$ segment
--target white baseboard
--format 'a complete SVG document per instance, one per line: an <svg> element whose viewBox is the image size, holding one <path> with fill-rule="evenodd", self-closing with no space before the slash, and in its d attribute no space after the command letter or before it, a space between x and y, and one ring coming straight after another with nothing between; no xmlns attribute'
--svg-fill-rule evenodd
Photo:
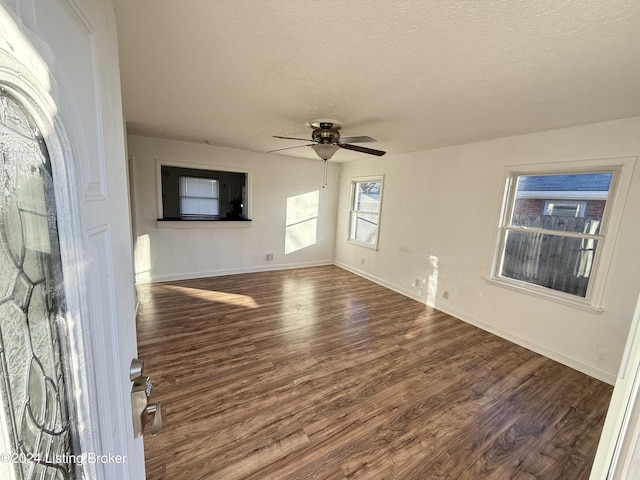
<svg viewBox="0 0 640 480"><path fill-rule="evenodd" d="M421 303L425 303L425 299L418 297L415 293L391 283L363 271L340 262L334 262L334 266L335 265L343 269L362 277L412 299L417 301Z"/></svg>
<svg viewBox="0 0 640 480"><path fill-rule="evenodd" d="M325 260L323 261L305 262L281 264L265 265L237 268L195 272L187 272L158 275L154 275L147 281L138 281L137 284L155 283L202 278L229 275L279 270L293 269L318 266L325 266L334 264L333 260Z"/></svg>
<svg viewBox="0 0 640 480"><path fill-rule="evenodd" d="M551 359L571 368L609 384L614 386L616 379L616 374L605 371L542 345L530 339L512 333L496 327L476 318L472 315L439 305L437 305L437 309L456 318L518 345ZM339 262L335 262L336 267L337 266L392 290L414 300L424 304L425 300L414 295L416 294L368 273Z"/></svg>
<svg viewBox="0 0 640 480"><path fill-rule="evenodd" d="M539 354L564 365L609 384L614 386L616 379L616 375L605 371L545 346L525 337L519 336L491 325L472 316L449 308L443 308L438 306L439 310L472 325Z"/></svg>

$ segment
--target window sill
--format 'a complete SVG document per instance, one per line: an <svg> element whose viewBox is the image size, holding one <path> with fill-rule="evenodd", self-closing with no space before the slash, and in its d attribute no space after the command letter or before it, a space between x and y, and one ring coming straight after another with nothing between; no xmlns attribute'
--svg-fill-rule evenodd
<svg viewBox="0 0 640 480"><path fill-rule="evenodd" d="M544 287L540 287L515 280L511 281L493 277L484 277L485 282L489 284L505 288L529 295L558 303L575 308L594 313L600 313L604 311L601 307L591 304L588 300L573 296L568 294L556 293L554 291Z"/></svg>
<svg viewBox="0 0 640 480"><path fill-rule="evenodd" d="M366 248L372 250L376 251L378 250L378 246L352 240L346 240L346 243Z"/></svg>
<svg viewBox="0 0 640 480"><path fill-rule="evenodd" d="M246 228L251 226L252 219L233 219L199 220L157 219L156 224L157 228L162 229L185 229L218 228Z"/></svg>

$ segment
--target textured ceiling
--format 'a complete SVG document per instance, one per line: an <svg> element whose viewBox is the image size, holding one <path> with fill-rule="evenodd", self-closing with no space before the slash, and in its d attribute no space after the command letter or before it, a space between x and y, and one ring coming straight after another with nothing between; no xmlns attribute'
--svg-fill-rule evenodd
<svg viewBox="0 0 640 480"><path fill-rule="evenodd" d="M344 124L342 135L372 135L379 143L362 145L396 154L624 117L640 115L640 0L479 0L475 1L343 0L116 0L124 109L130 133L195 141L259 152L296 145L295 141L275 139L271 135L311 138L305 123L316 118L336 118ZM369 157L364 154L342 150L333 157L336 162ZM297 148L279 153L317 159L311 148Z"/></svg>

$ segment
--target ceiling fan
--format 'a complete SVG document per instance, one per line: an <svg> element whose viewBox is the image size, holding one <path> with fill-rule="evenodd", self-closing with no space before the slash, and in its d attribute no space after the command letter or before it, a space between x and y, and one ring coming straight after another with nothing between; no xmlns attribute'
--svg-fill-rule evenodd
<svg viewBox="0 0 640 480"><path fill-rule="evenodd" d="M295 148L310 146L322 160L327 161L341 148L367 154L378 156L383 156L386 152L370 148L354 145L352 143L376 142L376 140L368 136L363 136L341 137L339 130L342 128L341 122L335 120L321 119L317 119L307 123L307 126L313 129L311 139L307 139L274 135L274 138L304 141L311 142L304 145L300 145L273 150L268 152L269 153Z"/></svg>
<svg viewBox="0 0 640 480"><path fill-rule="evenodd" d="M304 145L300 145L272 150L266 153L271 153L284 150L303 147L310 146L323 161L324 165L324 176L323 189L327 184L327 161L341 148L367 154L378 156L383 156L387 152L352 144L354 143L377 142L372 137L366 136L341 137L339 130L342 128L342 123L335 120L321 119L317 119L307 123L307 126L313 129L311 139L307 139L274 135L274 138L311 142Z"/></svg>

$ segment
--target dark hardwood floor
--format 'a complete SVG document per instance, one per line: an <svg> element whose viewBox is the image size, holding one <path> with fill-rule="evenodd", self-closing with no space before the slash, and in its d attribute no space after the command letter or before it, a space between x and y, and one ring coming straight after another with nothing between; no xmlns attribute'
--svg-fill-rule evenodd
<svg viewBox="0 0 640 480"><path fill-rule="evenodd" d="M587 479L612 391L610 386L341 269L333 266L239 275L139 286L138 342L140 358L145 359L145 371L154 381L152 400L164 402L165 425L159 436L145 438L147 479L161 479L332 479Z"/></svg>

